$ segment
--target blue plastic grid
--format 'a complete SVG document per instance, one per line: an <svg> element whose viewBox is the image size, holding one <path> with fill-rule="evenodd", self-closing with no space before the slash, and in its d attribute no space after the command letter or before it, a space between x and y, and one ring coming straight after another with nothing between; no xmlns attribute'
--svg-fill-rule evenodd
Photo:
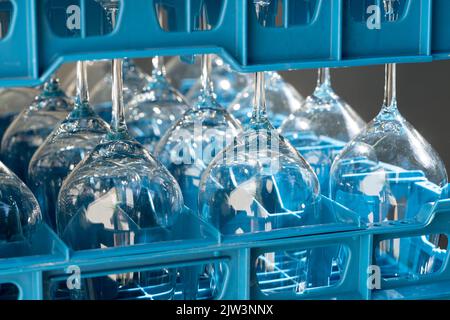
<svg viewBox="0 0 450 320"><path fill-rule="evenodd" d="M244 72L309 68L351 66L389 63L429 62L435 59L448 59L450 55L449 35L450 13L448 0L400 0L401 8L399 20L392 22L386 20L381 10L379 26L368 28L367 21L372 15L366 11L369 5L377 5L383 10L382 0L360 1L356 0L318 0L308 1L278 0L284 9L281 24L263 27L257 20L252 0L228 0L214 1L209 7L211 19L215 24L211 30L197 32L193 20L199 5L199 0L180 2L165 0L143 0L123 1L117 26L112 32L104 29L104 22L99 26L92 26L90 14L98 21L99 10L92 5L93 0L80 0L69 2L79 4L82 11L81 30L64 35L65 19L49 19L50 0L7 0L13 3L13 19L8 35L0 41L0 50L2 58L0 65L0 86L36 85L44 80L64 62L80 60L108 59L115 57L148 57L156 55L185 55L205 53L215 53L221 55L234 69ZM157 2L162 2L169 11L176 14L169 24L170 32L160 28L154 7ZM67 2L60 0L60 6Z"/></svg>
<svg viewBox="0 0 450 320"><path fill-rule="evenodd" d="M178 225L183 226L185 241L179 237L163 242L137 245L126 247L80 251L71 251L47 226L42 226L27 245L19 244L27 250L17 250L18 244L2 245L0 264L0 284L11 283L19 287L20 299L68 298L67 289L56 293L50 289L63 287L70 275L66 273L68 266L80 266L83 278L102 277L109 275L165 269L179 270L176 299L181 299L186 286L192 289L192 279L199 278L199 270L209 265L221 265L225 267L223 273L224 285L212 291L207 278L200 279L198 299L334 299L431 298L433 293L420 291L422 287L435 287L436 298L450 297L450 287L445 284L450 282L450 267L448 263L448 251L439 249L423 239L429 235L450 234L450 200L444 200L426 205L421 210L428 219L420 219L416 222L388 222L368 227L358 224L356 215L324 197L325 206L322 212L340 212L334 217L340 217L339 223L329 221L322 225L284 229L250 235L224 237L214 228L191 213L186 213ZM382 290L369 290L365 276L370 265L377 263L374 253L380 241L398 238L407 238L404 242L408 249L401 247L400 252L409 252L407 273L404 277L382 279ZM341 250L340 261L328 261L333 268L332 282L320 287L301 290L296 289L295 277L299 275L288 268L289 263L298 263L299 256L310 250L327 250L335 245ZM118 290L116 299L154 299L145 288L134 287ZM273 272L258 273L256 260L262 255L277 252ZM417 263L425 259L432 259L439 262L432 274L417 274Z"/></svg>
<svg viewBox="0 0 450 320"><path fill-rule="evenodd" d="M199 227L184 229L193 232L185 238L161 243L110 249L73 252L48 227L42 226L30 242L26 244L2 246L0 253L0 283L11 283L19 287L19 299L48 299L48 288L67 279L66 268L71 265L81 266L84 278L165 268L178 268L181 279L196 273L201 266L220 263L225 266L225 286L214 293L208 291L208 285L201 286L200 298L257 299L332 299L437 298L450 297L450 270L447 252L439 251L426 242L417 240L431 234L450 234L450 199L424 206L416 223L388 222L366 228L360 226L354 214L337 204L325 199L329 210L334 207L344 213L340 222L307 228L291 228L268 233L226 238L211 226L190 214L184 216L186 225ZM391 62L423 62L450 57L450 43L447 28L450 13L448 0L404 0L400 19L395 22L382 21L380 30L369 30L356 14L360 1L342 0L314 0L314 13L310 18L298 17L299 9L292 0L282 0L287 11L280 27L262 27L256 20L251 1L237 0L223 0L221 9L215 8L216 24L212 31L196 32L189 16L199 1L188 1L182 8L186 14L180 22L184 27L174 32L163 31L158 24L151 0L123 1L118 26L113 32L102 36L93 36L88 26L70 37L56 35L45 14L48 1L12 0L13 8L12 26L6 38L0 40L0 86L34 85L43 80L63 62L118 57L144 57L156 55L185 55L210 52L219 54L236 69L245 72L264 70L364 65ZM414 262L428 255L440 262L442 268L431 274L382 279L382 290L370 290L363 276L374 261L374 251L380 240L406 238L407 245L417 245ZM337 245L343 248L341 264L333 262L334 278L332 285L302 291L285 289L292 288L292 280L287 273L287 282L279 272L284 264L296 261L305 250ZM254 267L256 259L265 253L290 252L289 260L283 254L271 277L283 285L265 289L263 285L274 282L264 273L259 274ZM425 181L414 181L417 190L409 195L412 207L431 190ZM119 298L148 298L145 289L134 288L120 293ZM89 0L79 0L82 10L92 5ZM166 5L174 7L180 3L165 0ZM144 31L142 21L148 22L148 28ZM380 4L380 0L374 0L367 3ZM176 299L184 288L178 288Z"/></svg>

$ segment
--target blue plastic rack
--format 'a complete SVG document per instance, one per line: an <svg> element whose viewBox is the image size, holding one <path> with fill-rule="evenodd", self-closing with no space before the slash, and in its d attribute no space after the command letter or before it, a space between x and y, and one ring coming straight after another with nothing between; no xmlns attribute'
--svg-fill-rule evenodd
<svg viewBox="0 0 450 320"><path fill-rule="evenodd" d="M434 190L417 172L406 172L396 178L395 192L408 199L406 209L415 215L419 209L418 220L406 222L385 222L367 227L360 222L357 214L324 197L321 206L322 224L239 236L224 236L211 225L189 212L182 215L174 233L178 237L162 242L99 250L73 251L46 225L39 226L32 238L25 241L0 246L0 297L15 299L68 299L74 297L66 285L72 265L79 267L83 281L95 279L100 282L106 277L125 277L130 273L153 272L164 269L174 273L176 284L174 298L222 299L405 299L450 298L450 268L448 252L430 240L437 235L448 236L450 232L450 198L418 207ZM381 0L280 0L283 10L282 19L274 19L273 25L264 27L258 23L251 0L220 0L210 7L212 30L197 32L193 17L200 0L175 1L167 0L162 1L168 12L178 13L165 31L160 27L155 14L155 0L122 0L118 24L112 32L104 24L92 23L91 15L98 18L103 11L90 0L0 0L0 13L9 11L11 17L6 36L0 40L0 86L36 85L44 80L64 62L80 60L107 59L115 57L147 57L157 55L186 55L204 53L217 53L236 69L243 72L305 68L348 66L389 63L423 62L450 58L450 0L400 0L400 17L395 23L381 19L379 29L368 29L366 6L383 4ZM334 251L325 274L332 274L326 284L315 278L317 285L312 288L303 287L303 275L293 272L292 265L307 269L306 261L315 259L314 254ZM150 286L116 287L107 298L122 299L154 299ZM68 30L65 26L66 9L69 4L79 4L82 16L80 30ZM319 152L334 155L343 145L326 140L321 146L299 150L307 157ZM382 277L380 287L367 282L370 267L379 266ZM329 163L318 162L314 167L324 187L329 171ZM211 279L211 268L222 271L215 279Z"/></svg>
<svg viewBox="0 0 450 320"><path fill-rule="evenodd" d="M174 1L170 0L144 0L122 1L118 24L111 33L97 23L101 11L93 0L8 0L0 3L0 10L11 12L12 19L6 35L0 42L0 86L36 85L44 80L64 62L80 60L107 59L115 57L148 57L156 55L186 55L204 53L215 53L220 55L236 70L245 72L307 68L352 66L389 63L429 62L435 59L449 59L450 52L450 3L446 0L400 0L399 17L395 22L386 21L382 10L378 20L369 29L367 23L371 15L367 13L367 7L374 4L383 9L382 0L361 1L357 0L279 0L280 5L275 8L283 7L282 15L271 25L264 27L257 20L252 0L227 0L209 1L212 30L196 31L194 18L201 0ZM67 17L66 8L72 4L79 4L82 16L80 29L68 30L66 24ZM168 29L161 28L156 15L155 4L161 2L172 14Z"/></svg>

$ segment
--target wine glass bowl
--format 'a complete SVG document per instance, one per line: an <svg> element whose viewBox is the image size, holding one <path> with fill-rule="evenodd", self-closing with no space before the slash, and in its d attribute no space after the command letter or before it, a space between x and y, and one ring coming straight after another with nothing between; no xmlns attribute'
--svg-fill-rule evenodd
<svg viewBox="0 0 450 320"><path fill-rule="evenodd" d="M331 169L330 178L330 192L331 198L358 213L367 225L388 221L395 221L424 222L420 211L425 204L434 202L446 196L446 187L448 179L444 164L432 147L401 115L397 107L395 79L396 73L395 65L386 65L386 85L385 100L379 114L367 125L366 129L354 138L336 158Z"/></svg>
<svg viewBox="0 0 450 320"><path fill-rule="evenodd" d="M317 86L312 95L308 97L303 103L300 108L290 115L283 123L280 129L283 135L291 141L294 146L298 147L314 145L319 142L321 136L331 138L343 142L348 142L360 132L365 127L365 123L357 113L341 98L332 90L329 69L325 68L319 70L319 78Z"/></svg>
<svg viewBox="0 0 450 320"><path fill-rule="evenodd" d="M212 101L202 102L199 100L198 104L192 109L186 112L183 116L166 134L157 145L155 152L158 158L172 174L178 182L183 192L185 205L195 212L197 211L198 189L201 174L212 160L241 130L240 126L233 117L228 114L223 108Z"/></svg>
<svg viewBox="0 0 450 320"><path fill-rule="evenodd" d="M64 180L80 161L95 148L109 131L109 127L107 123L98 116L92 109L89 102L86 74L87 74L85 62L77 62L77 95L74 109L69 115L49 136L39 148L33 156L30 162L27 179L31 189L36 196L43 211L46 222L56 231L56 223L55 208L59 191Z"/></svg>
<svg viewBox="0 0 450 320"><path fill-rule="evenodd" d="M91 96L91 104L95 112L104 120L109 123L111 120L112 105L111 100L111 94L112 78L110 72L105 72L105 76L93 86L90 96ZM130 59L124 59L123 68L123 80L124 84L123 91L123 95L124 103L127 104L136 97L136 95L140 93L142 89L146 87L151 80L149 76L141 71ZM105 64L105 68L110 66L110 64Z"/></svg>
<svg viewBox="0 0 450 320"><path fill-rule="evenodd" d="M41 212L37 201L32 193L24 183L2 163L0 161L0 247L5 244L22 241L29 239L33 231L41 220Z"/></svg>
<svg viewBox="0 0 450 320"><path fill-rule="evenodd" d="M275 128L278 128L286 118L300 107L304 99L293 86L283 80L281 76L275 72L266 72L266 99L268 116ZM255 94L253 80L238 94L235 100L229 105L228 110L243 126L248 125L252 117L253 107L253 98Z"/></svg>
<svg viewBox="0 0 450 320"><path fill-rule="evenodd" d="M313 221L317 211L320 199L320 187L316 176L310 167L292 146L272 128L250 128L236 138L234 142L216 157L202 176L200 185L199 208L200 215L215 226L225 235L237 235L246 233L265 232L285 228L308 225Z"/></svg>
<svg viewBox="0 0 450 320"><path fill-rule="evenodd" d="M236 72L217 55L212 55L212 62L211 79L217 102L224 107L227 108L232 102L248 85L252 83L252 77L248 74ZM197 70L195 79L197 80L194 83L190 82L188 78L182 80L182 88L191 85L186 95L187 100L193 103L197 100L202 89L202 85L200 79L200 66L199 59L195 60L199 63L192 64L188 64L181 62L177 62L182 65L188 65L183 68L192 68ZM176 69L184 67L182 66L177 67L172 65L170 74L174 77L177 77Z"/></svg>
<svg viewBox="0 0 450 320"><path fill-rule="evenodd" d="M171 228L183 210L183 198L177 183L167 170L163 167L138 143L130 139L115 139L100 144L85 158L69 176L64 183L58 199L57 220L59 233L65 238L73 236L80 228L88 233L95 232L94 242L87 242L86 238L77 236L75 244L71 240L76 250L129 245L139 243L144 240L130 235L139 233L140 229L161 227L167 229ZM123 238L115 235L123 233Z"/></svg>
<svg viewBox="0 0 450 320"><path fill-rule="evenodd" d="M10 88L8 89L0 89L0 142L4 133L17 115L26 108L32 103L34 99L39 93L38 91L32 88Z"/></svg>
<svg viewBox="0 0 450 320"><path fill-rule="evenodd" d="M164 63L161 57L154 57L153 62L154 68L151 79L145 88L127 104L126 120L131 135L151 152L153 152L155 146L165 133L183 114L188 109L188 105L184 97L175 89L171 85L166 77Z"/></svg>
<svg viewBox="0 0 450 320"><path fill-rule="evenodd" d="M60 88L57 79L52 78L45 84L43 92L36 98L29 108L22 111L8 128L3 137L1 147L2 160L6 166L18 175L25 182L29 163L34 153L56 126L64 120L72 109L73 103L64 93Z"/></svg>
<svg viewBox="0 0 450 320"><path fill-rule="evenodd" d="M299 109L287 117L282 124L280 128L281 134L296 148L314 169L320 181L321 187L323 194L328 194L329 188L329 176L332 163L335 157L346 142L350 140L355 136L365 127L365 123L357 113L342 99L335 93L331 85L330 69L326 68L319 69L317 85L312 95L308 96Z"/></svg>

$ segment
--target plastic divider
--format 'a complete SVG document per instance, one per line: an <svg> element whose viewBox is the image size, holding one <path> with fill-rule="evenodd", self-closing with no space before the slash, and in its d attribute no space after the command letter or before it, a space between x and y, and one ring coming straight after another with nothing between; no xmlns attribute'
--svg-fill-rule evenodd
<svg viewBox="0 0 450 320"><path fill-rule="evenodd" d="M284 7L285 13L280 27L263 27L257 20L252 0L221 0L216 7L209 5L216 24L211 31L195 31L191 21L199 0L189 0L184 7L169 0L163 2L182 12L179 22L186 24L186 28L175 28L168 32L160 27L155 12L155 0L123 1L117 26L112 33L100 35L102 26L93 26L90 14L99 13L98 9L82 12L82 28L79 35L72 37L60 37L53 32L55 25L50 26L46 12L47 1L21 0L11 0L14 5L14 15L11 29L8 36L0 41L0 52L3 60L0 66L0 86L36 85L42 82L64 62L80 60L108 59L116 57L150 57L156 55L185 55L207 53L214 53L219 55L236 70L246 72L305 68L352 66L391 63L428 62L434 59L449 59L448 4L446 0L401 0L401 17L395 22L385 22L382 0L361 1L355 0L320 0L296 2L292 0L278 0ZM368 28L367 22L374 13L360 3L376 5L380 10L380 28ZM315 3L315 15L302 22L305 8ZM90 0L81 0L81 8L90 9ZM62 30L67 27L59 22L58 27Z"/></svg>

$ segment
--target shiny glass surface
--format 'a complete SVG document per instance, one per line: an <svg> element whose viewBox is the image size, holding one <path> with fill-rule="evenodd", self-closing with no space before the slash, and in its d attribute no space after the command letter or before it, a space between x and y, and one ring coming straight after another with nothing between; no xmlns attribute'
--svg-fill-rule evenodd
<svg viewBox="0 0 450 320"><path fill-rule="evenodd" d="M148 151L153 152L155 146L166 132L183 114L189 108L185 98L175 89L171 85L165 73L164 61L162 57L156 57L152 59L153 65L153 70L151 79L145 88L138 94L127 104L126 113L127 125L132 136L145 147Z"/></svg>
<svg viewBox="0 0 450 320"><path fill-rule="evenodd" d="M126 126L123 96L122 60L116 58L112 63L112 111L111 131L101 143L86 157L81 161L64 182L60 192L56 211L58 232L70 247L75 250L103 249L170 240L172 229L184 209L182 193L176 181L171 175L144 147L131 137ZM176 270L166 268L150 272L125 273L117 277L101 277L82 281L81 289L71 290L71 299L112 299L121 289L144 288L157 299L172 299L175 291ZM112 2L105 6L114 27L119 4Z"/></svg>
<svg viewBox="0 0 450 320"><path fill-rule="evenodd" d="M366 124L356 112L344 101L335 93L331 85L330 71L327 67L319 70L318 83L312 95L306 98L301 107L288 117L283 123L280 129L282 134L291 141L295 147L313 146L320 142L321 135L343 142L348 142L364 129Z"/></svg>
<svg viewBox="0 0 450 320"><path fill-rule="evenodd" d="M35 99L31 105L20 113L9 127L2 138L1 149L2 160L6 166L18 175L21 180L25 181L29 163L34 153L52 131L57 126L65 119L73 107L73 103L59 87L59 81L55 78L51 78L44 86L43 90Z"/></svg>
<svg viewBox="0 0 450 320"><path fill-rule="evenodd" d="M44 214L45 221L56 231L56 224L55 207L60 189L64 180L76 166L79 162L97 146L109 130L108 124L97 115L95 113L90 106L87 85L86 66L86 62L77 62L78 76L77 83L78 89L74 109L62 123L53 131L36 152L30 162L27 181L31 189L38 199L41 208Z"/></svg>
<svg viewBox="0 0 450 320"><path fill-rule="evenodd" d="M304 99L293 86L283 80L283 79L277 72L265 72L267 113L269 118L275 128L278 128L287 117L298 109L299 109ZM243 89L231 103L228 108L228 111L236 117L240 121L242 125L246 125L250 123L253 111L254 83L252 81Z"/></svg>
<svg viewBox="0 0 450 320"><path fill-rule="evenodd" d="M33 88L9 88L7 89L0 89L0 142L2 138L4 133L17 115L31 104L36 96L39 94L39 91Z"/></svg>
<svg viewBox="0 0 450 320"><path fill-rule="evenodd" d="M111 71L111 63L102 63L102 73L106 75L94 85L91 91L91 104L95 112L104 120L109 123L111 120L112 105L111 100L111 93L112 79L110 69ZM124 84L123 91L123 95L124 103L127 104L137 96L147 85L151 80L150 77L139 69L131 59L124 59L123 66L123 80Z"/></svg>
<svg viewBox="0 0 450 320"><path fill-rule="evenodd" d="M335 200L358 213L365 223L370 224L394 220L416 222L420 215L422 206L446 196L445 188L448 182L447 174L443 163L439 156L429 143L402 116L397 108L396 89L396 65L386 65L386 80L385 99L380 113L369 123L367 127L348 144L335 160L331 169L330 186L331 197Z"/></svg>
<svg viewBox="0 0 450 320"><path fill-rule="evenodd" d="M226 149L215 157L202 176L199 197L199 213L206 220L212 222L224 235L237 235L248 233L265 232L278 229L314 224L320 199L320 187L317 177L309 165L292 145L278 133L269 121L266 112L264 92L264 73L258 73L255 85L254 109L252 119L243 134L239 135Z"/></svg>
<svg viewBox="0 0 450 320"><path fill-rule="evenodd" d="M235 71L218 56L212 55L212 61L211 80L214 87L214 92L216 95L217 102L224 107L227 108L230 104L247 86L253 82L251 75L237 72ZM185 87L191 86L186 94L186 98L193 104L198 98L201 93L202 87L198 70L200 70L200 59L196 59L196 64L188 64L183 68L197 68L197 76L194 83L188 78L182 79L181 90ZM172 76L177 77L176 73L172 71ZM180 64L186 64L178 60Z"/></svg>
<svg viewBox="0 0 450 320"><path fill-rule="evenodd" d="M3 246L9 243L29 240L32 233L37 225L41 220L41 212L38 203L32 193L24 183L2 163L0 161L0 253L0 258L2 258L3 250L1 250ZM17 255L21 255L18 251Z"/></svg>

